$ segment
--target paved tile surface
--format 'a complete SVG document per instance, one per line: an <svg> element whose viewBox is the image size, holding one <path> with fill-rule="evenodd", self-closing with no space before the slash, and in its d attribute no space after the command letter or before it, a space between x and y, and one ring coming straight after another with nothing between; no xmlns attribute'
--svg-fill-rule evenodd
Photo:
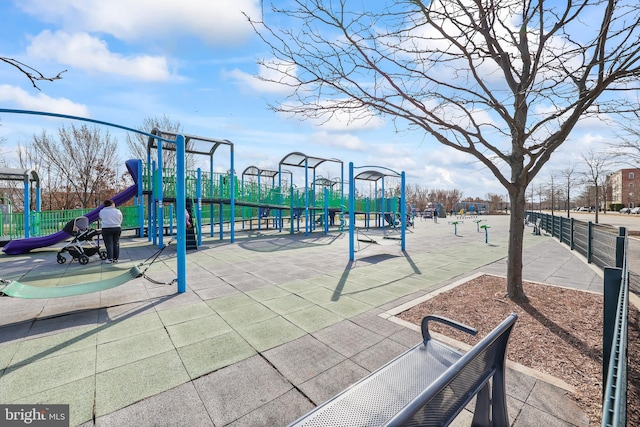
<svg viewBox="0 0 640 427"><path fill-rule="evenodd" d="M377 315L479 271L505 275L508 217L483 217L490 226L489 244L471 219L458 224L456 237L452 224L420 220L407 234L407 251L401 252L397 241L384 239L378 231L369 232L375 243L358 242L355 262L348 261L348 235L336 233L303 236L264 231L260 234L237 232L235 244L208 237L197 251L190 251L187 258L187 293L177 295L175 285L162 285L139 277L117 288L93 294L45 300L0 299L0 395L4 403L70 403L72 425L95 426L274 426L287 424L420 341L420 334ZM56 246L19 256L0 255L1 277L35 285L62 286L113 277L150 257L157 249L144 239L127 238L122 241L122 261L115 265L102 264L95 256L88 265L56 264ZM588 425L588 421L563 390L534 377L510 370L507 379L510 417L514 426L559 425ZM602 275L550 236L535 236L525 230L524 279L602 292ZM148 278L167 284L176 277L175 248L169 246L146 271ZM468 425L471 415L465 409L455 425Z"/></svg>

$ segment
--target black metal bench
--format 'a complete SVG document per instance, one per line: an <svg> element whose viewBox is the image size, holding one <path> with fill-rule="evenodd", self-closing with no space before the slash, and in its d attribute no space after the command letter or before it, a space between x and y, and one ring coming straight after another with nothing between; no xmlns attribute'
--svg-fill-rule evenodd
<svg viewBox="0 0 640 427"><path fill-rule="evenodd" d="M514 312L465 354L430 337L428 329L428 321L437 321L474 335L476 330L460 323L438 316L426 316L422 322L423 342L412 348L292 423L290 426L316 426L320 427L339 426L351 427L362 426L442 426L451 423L470 401L477 395L472 426L508 426L505 381L505 354L510 333L517 318Z"/></svg>
<svg viewBox="0 0 640 427"><path fill-rule="evenodd" d="M525 220L525 226L534 228L533 229L533 231L532 231L534 235L541 235L541 223L542 219L540 218L539 218L534 221L532 221L530 216L528 214Z"/></svg>
<svg viewBox="0 0 640 427"><path fill-rule="evenodd" d="M541 218L538 218L533 225L533 234L536 235L541 235Z"/></svg>

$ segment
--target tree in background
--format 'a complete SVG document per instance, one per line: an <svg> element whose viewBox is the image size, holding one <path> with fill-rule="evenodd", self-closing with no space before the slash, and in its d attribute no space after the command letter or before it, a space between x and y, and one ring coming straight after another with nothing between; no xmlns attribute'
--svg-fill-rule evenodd
<svg viewBox="0 0 640 427"><path fill-rule="evenodd" d="M585 179L585 182L592 186L594 190L593 206L595 206L595 223L598 224L598 219L600 204L600 191L601 187L604 183L607 176L610 172L609 167L610 160L607 155L596 153L592 150L587 153L582 153L581 156L585 164L586 168L582 173Z"/></svg>
<svg viewBox="0 0 640 427"><path fill-rule="evenodd" d="M462 200L463 196L463 192L457 189L451 190L443 190L437 189L431 191L429 197L431 201L440 203L444 208L445 210L449 211L453 210L456 204Z"/></svg>
<svg viewBox="0 0 640 427"><path fill-rule="evenodd" d="M100 127L83 125L79 127L72 125L68 127L61 127L58 131L58 138L53 137L43 130L40 135L34 135L33 140L26 146L19 149L21 167L31 167L38 170L43 179L41 185L43 210L50 210L97 207L104 199L111 197L123 189L122 183L118 178L118 168L120 161L117 155L117 143L107 131L102 131Z"/></svg>
<svg viewBox="0 0 640 427"><path fill-rule="evenodd" d="M398 129L412 129L430 135L440 143L473 156L492 172L509 193L511 213L507 269L507 295L514 300L526 300L522 285L524 217L527 187L580 120L606 112L629 111L629 100L614 91L636 89L640 73L640 6L636 0L581 0L570 2L542 2L530 0L456 1L391 0L376 2L348 2L344 0L293 0L289 8L280 8L273 2L274 23L249 20L258 34L269 47L272 57L259 62L265 71L259 78L291 87L293 93L286 101L271 107L276 111L322 122L337 117L352 120L368 119L377 115L391 118Z"/></svg>
<svg viewBox="0 0 640 427"><path fill-rule="evenodd" d="M175 133L183 133L182 125L177 121L173 121L165 115L161 117L149 117L144 119L142 124L138 126L138 130L151 134L154 129ZM147 146L149 138L145 135L137 133L130 133L125 136L129 152L132 158L140 159L147 162ZM171 168L175 168L176 164L175 145L164 143L163 148L163 161L164 167ZM193 169L195 164L194 154L187 152L185 156L187 169ZM150 152L152 161L157 161L157 150L155 149ZM189 141L187 143L187 150L190 146Z"/></svg>
<svg viewBox="0 0 640 427"><path fill-rule="evenodd" d="M4 137L0 137L0 167L8 167L4 154L3 147L6 142L6 138ZM2 122L0 120L0 127L2 126Z"/></svg>
<svg viewBox="0 0 640 427"><path fill-rule="evenodd" d="M570 212L571 206L570 202L571 198L571 190L574 185L577 184L577 180L576 176L575 165L571 164L566 168L558 172L558 175L564 188L564 192L566 197L566 202L567 218L570 218Z"/></svg>
<svg viewBox="0 0 640 427"><path fill-rule="evenodd" d="M450 210L462 199L462 192L458 190L429 189L416 183L417 184L407 184L405 190L405 197L409 206L415 206L418 211L422 211L431 203L440 203L443 209Z"/></svg>
<svg viewBox="0 0 640 427"><path fill-rule="evenodd" d="M640 167L640 111L635 110L619 116L621 116L617 124L617 138L610 142L610 148L609 153L614 160L628 165L634 168Z"/></svg>
<svg viewBox="0 0 640 427"><path fill-rule="evenodd" d="M489 210L492 211L500 211L504 209L505 200L504 200L503 196L497 194L489 193L486 195L486 199L489 203Z"/></svg>

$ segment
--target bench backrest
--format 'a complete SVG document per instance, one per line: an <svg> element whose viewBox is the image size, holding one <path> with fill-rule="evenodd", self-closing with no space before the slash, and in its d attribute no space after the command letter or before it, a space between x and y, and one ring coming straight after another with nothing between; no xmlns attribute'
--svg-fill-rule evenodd
<svg viewBox="0 0 640 427"><path fill-rule="evenodd" d="M417 426L446 425L451 422L466 405L485 385L493 376L492 420L508 420L504 398L504 373L506 350L509 337L518 316L513 312L499 325L458 360L442 375L385 425L390 426Z"/></svg>
<svg viewBox="0 0 640 427"><path fill-rule="evenodd" d="M338 426L343 427L366 426L435 426L448 425L479 391L473 425L490 426L488 380L493 377L492 421L497 426L508 423L504 382L504 368L506 348L509 335L517 318L517 314L512 314L465 354L425 335L425 341L404 353L294 422L289 426L321 427Z"/></svg>

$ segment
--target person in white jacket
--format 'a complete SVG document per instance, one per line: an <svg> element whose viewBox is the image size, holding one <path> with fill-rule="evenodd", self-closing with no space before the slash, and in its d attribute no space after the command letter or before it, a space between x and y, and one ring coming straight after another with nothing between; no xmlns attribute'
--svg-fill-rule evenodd
<svg viewBox="0 0 640 427"><path fill-rule="evenodd" d="M100 210L99 216L102 224L102 234L107 253L106 263L117 263L119 256L119 244L121 232L121 226L123 218L121 211L115 207L115 203L111 200L106 200L103 202L104 208Z"/></svg>

